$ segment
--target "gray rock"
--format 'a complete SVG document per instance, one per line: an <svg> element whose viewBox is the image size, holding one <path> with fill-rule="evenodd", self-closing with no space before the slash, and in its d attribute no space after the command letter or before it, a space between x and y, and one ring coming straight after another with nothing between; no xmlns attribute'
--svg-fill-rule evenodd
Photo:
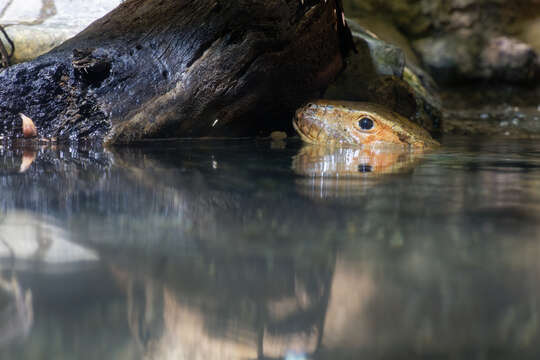
<svg viewBox="0 0 540 360"><path fill-rule="evenodd" d="M403 0L388 1L379 0L345 0L345 7L349 16L359 16L366 17L383 16L398 27L406 37L414 41L414 48L421 60L438 83L464 83L485 80L514 83L529 84L536 82L540 77L540 43L538 39L540 32L540 21L537 14L540 14L540 0L518 0L514 1L492 0Z"/></svg>
<svg viewBox="0 0 540 360"><path fill-rule="evenodd" d="M440 36L424 38L414 42L413 46L420 55L424 63L434 77L439 83L456 83L474 80L491 80L515 83L532 83L539 76L538 55L531 46L515 38L500 36L486 39L483 35L467 32L456 34L452 33Z"/></svg>
<svg viewBox="0 0 540 360"><path fill-rule="evenodd" d="M122 0L94 0L90 1L80 0L14 0L10 1L0 1L0 22L15 45L15 52L10 62L17 63L30 60L52 49L81 31L95 20L101 17L120 4Z"/></svg>
<svg viewBox="0 0 540 360"><path fill-rule="evenodd" d="M530 82L534 81L540 72L538 65L538 55L531 46L514 38L502 36L500 37L492 38L483 49L480 58L480 67L483 77L489 79L499 79L511 82Z"/></svg>
<svg viewBox="0 0 540 360"><path fill-rule="evenodd" d="M540 15L536 18L531 20L522 21L519 27L518 38L525 42L525 43L530 44L537 53L540 53Z"/></svg>
<svg viewBox="0 0 540 360"><path fill-rule="evenodd" d="M354 21L348 20L352 32L357 46L362 46L359 42L364 42L369 52L375 72L381 76L395 76L401 79L404 70L406 61L404 52L397 46L381 40L374 34L367 31Z"/></svg>
<svg viewBox="0 0 540 360"><path fill-rule="evenodd" d="M465 86L443 90L441 95L444 100L446 110L444 114L442 132L451 135L481 136L515 138L540 138L540 86L535 88L527 87L490 84L485 84L481 86L477 85Z"/></svg>
<svg viewBox="0 0 540 360"><path fill-rule="evenodd" d="M430 37L421 39L413 42L413 46L422 59L426 67L438 82L446 83L463 81L468 75L479 72L476 65L479 54L479 46L481 39L477 36L465 35L463 36L451 34L438 37Z"/></svg>

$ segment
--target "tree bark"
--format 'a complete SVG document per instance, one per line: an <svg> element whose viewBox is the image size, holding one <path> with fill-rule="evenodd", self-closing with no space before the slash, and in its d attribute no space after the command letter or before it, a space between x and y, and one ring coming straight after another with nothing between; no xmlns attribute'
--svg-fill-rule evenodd
<svg viewBox="0 0 540 360"><path fill-rule="evenodd" d="M127 143L147 138L225 136L250 136L278 129L289 129L293 111L304 102L319 95L342 69L344 57L352 45L349 31L342 17L341 0L129 0L59 47L33 61L13 66L0 74L0 133L9 138L20 136L19 112L33 118L41 136L73 141L104 139L110 143Z"/></svg>

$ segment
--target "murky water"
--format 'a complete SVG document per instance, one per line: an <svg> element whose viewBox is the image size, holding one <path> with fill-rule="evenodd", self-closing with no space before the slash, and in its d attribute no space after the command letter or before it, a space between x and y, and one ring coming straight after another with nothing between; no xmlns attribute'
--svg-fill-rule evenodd
<svg viewBox="0 0 540 360"><path fill-rule="evenodd" d="M280 359L538 359L540 350L540 143L531 141L487 141L468 139L448 139L441 150L427 154L385 154L346 149L329 151L303 147L299 142L238 141L218 142L170 142L138 148L100 149L50 147L0 147L0 359Z"/></svg>

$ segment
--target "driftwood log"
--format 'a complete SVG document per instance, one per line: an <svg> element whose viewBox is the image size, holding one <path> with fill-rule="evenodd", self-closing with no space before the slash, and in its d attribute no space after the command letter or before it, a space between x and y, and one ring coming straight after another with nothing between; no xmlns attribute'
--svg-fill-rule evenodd
<svg viewBox="0 0 540 360"><path fill-rule="evenodd" d="M127 0L117 8L59 47L33 61L14 66L0 73L0 134L7 138L20 136L20 112L33 118L41 137L55 137L60 141L105 140L110 143L127 143L147 138L175 137L242 136L261 134L272 130L289 128L294 110L304 102L319 95L342 69L344 57L352 45L349 31L344 21L341 0Z"/></svg>

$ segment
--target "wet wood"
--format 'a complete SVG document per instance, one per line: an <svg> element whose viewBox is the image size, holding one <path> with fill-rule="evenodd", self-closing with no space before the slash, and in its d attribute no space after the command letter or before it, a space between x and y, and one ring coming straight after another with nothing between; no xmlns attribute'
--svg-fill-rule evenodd
<svg viewBox="0 0 540 360"><path fill-rule="evenodd" d="M16 114L23 112L33 119L41 134L63 140L106 140L111 143L127 143L147 138L172 137L238 136L267 134L274 130L291 130L291 120L295 109L310 98L318 96L343 68L343 58L351 46L350 33L343 20L341 0L285 0L281 1L247 0L222 1L210 0L185 1L171 0L127 0L116 9L58 48L34 61L14 66L0 74L0 131L7 137L18 136Z"/></svg>

